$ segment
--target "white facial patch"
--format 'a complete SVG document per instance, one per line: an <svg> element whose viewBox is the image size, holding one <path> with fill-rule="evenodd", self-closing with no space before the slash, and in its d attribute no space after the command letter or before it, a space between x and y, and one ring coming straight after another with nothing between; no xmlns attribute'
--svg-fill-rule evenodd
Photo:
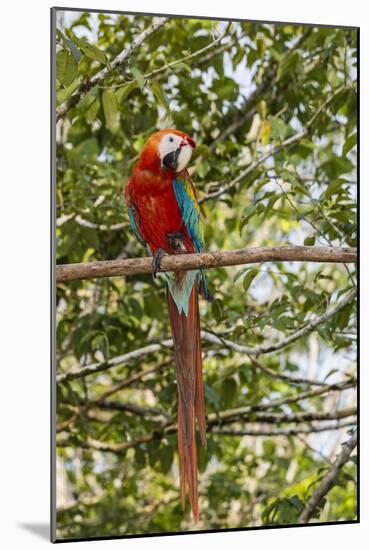
<svg viewBox="0 0 369 550"><path fill-rule="evenodd" d="M192 155L192 151L193 151L192 147L188 144L186 145L181 147L181 150L178 158L177 167L177 171L179 172L183 170L188 164Z"/></svg>
<svg viewBox="0 0 369 550"><path fill-rule="evenodd" d="M177 171L179 172L185 168L189 162L192 154L193 149L190 144L183 145L184 140L182 137L172 133L168 133L163 136L159 144L159 155L163 164L163 159L170 153L175 151L180 147L177 164Z"/></svg>

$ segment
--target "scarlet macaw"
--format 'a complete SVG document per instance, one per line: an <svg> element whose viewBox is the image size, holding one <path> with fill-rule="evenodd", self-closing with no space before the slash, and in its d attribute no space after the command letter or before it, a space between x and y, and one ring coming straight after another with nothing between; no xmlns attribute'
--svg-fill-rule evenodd
<svg viewBox="0 0 369 550"><path fill-rule="evenodd" d="M193 183L186 168L196 144L186 133L173 129L165 129L152 134L145 144L138 160L126 185L125 194L131 226L140 243L146 246L153 257L153 269L154 277L159 268L161 257L166 253L171 254L201 252L203 245L200 222L200 211ZM167 294L168 309L174 346L178 395L178 445L181 499L184 509L187 484L192 515L195 522L199 521L197 455L195 419L196 419L202 443L206 447L206 428L204 394L202 375L202 356L198 302L199 290L209 300L209 295L203 271L184 271L165 275L168 283Z"/></svg>

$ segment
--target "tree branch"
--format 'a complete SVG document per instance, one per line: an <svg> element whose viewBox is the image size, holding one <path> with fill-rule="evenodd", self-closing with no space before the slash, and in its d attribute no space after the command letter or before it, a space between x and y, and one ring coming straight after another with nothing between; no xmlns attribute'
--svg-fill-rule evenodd
<svg viewBox="0 0 369 550"><path fill-rule="evenodd" d="M284 428L279 428L264 430L225 430L227 429L213 430L213 433L218 435L237 436L241 437L246 436L261 436L265 437L285 435L286 436L291 436L301 434L306 434L337 430L342 428L356 425L356 422L350 421L345 422L329 424L330 425L302 427Z"/></svg>
<svg viewBox="0 0 369 550"><path fill-rule="evenodd" d="M83 227L92 228L97 229L104 232L116 231L130 227L128 222L124 222L112 224L110 226L106 224L98 224L89 220L84 219L81 215L75 213L71 213L73 214L61 215L56 221L56 226L60 227L64 224L70 220L72 220L79 225Z"/></svg>
<svg viewBox="0 0 369 550"><path fill-rule="evenodd" d="M330 309L320 316L315 318L306 325L289 336L278 342L251 347L239 344L207 331L201 331L202 340L212 344L219 345L238 353L255 356L272 352L287 346L298 339L307 335L314 331L320 324L327 321L335 315L356 297L356 289L352 289ZM97 363L93 363L81 368L73 368L69 372L59 374L56 379L57 383L62 383L92 374L107 370L113 367L123 365L173 346L173 339L166 339L159 343L150 344L108 360ZM326 387L325 383L297 377L289 376L277 373L265 367L261 368L260 363L253 361L254 366L273 376L296 384L303 383ZM153 368L133 375L130 379L120 382L118 389L147 374L164 366L161 364ZM115 385L110 395L118 390ZM104 399L108 396L104 394Z"/></svg>
<svg viewBox="0 0 369 550"><path fill-rule="evenodd" d="M357 409L352 407L332 412L301 411L296 413L262 412L253 411L248 414L242 414L242 417L231 417L228 422L224 421L221 424L230 424L241 421L247 423L279 424L284 423L302 423L315 421L319 421L323 422L333 420L339 420L357 415ZM89 409L101 409L104 411L114 411L127 412L142 417L162 416L167 419L166 426L172 426L173 419L167 411L153 407L145 407L130 403L114 400L105 400L96 402L81 401L81 405ZM212 414L207 416L208 425L220 425L216 415ZM65 422L61 423L57 426L57 431L61 431L67 427L71 422L69 418ZM101 417L101 422L105 422L110 421L110 417ZM67 404L72 410L76 411L79 407ZM99 420L96 416L91 416L91 418ZM87 416L91 415L89 410Z"/></svg>
<svg viewBox="0 0 369 550"><path fill-rule="evenodd" d="M143 347L102 362L90 364L84 367L76 369L73 369L66 373L59 374L56 379L57 383L65 382L92 374L95 374L109 369L115 366L120 366L129 363L142 357L162 350L166 348L171 348L173 344L172 340L168 339L156 344L151 344L147 346ZM142 371L136 375L134 375L136 380L162 367L161 364L153 368L145 371ZM124 384L125 386L127 381L126 380ZM131 384L132 379L130 379Z"/></svg>
<svg viewBox="0 0 369 550"><path fill-rule="evenodd" d="M56 424L56 431L59 432L66 430L71 425L82 415L86 418L105 423L109 423L111 420L113 415L108 411L113 411L128 412L137 416L144 417L164 417L167 421L172 419L166 411L152 407L144 407L131 403L112 401L99 400L93 401L81 400L78 406L75 406L68 403L67 405L74 413L64 421ZM100 413L95 409L103 409Z"/></svg>
<svg viewBox="0 0 369 550"><path fill-rule="evenodd" d="M313 386L322 386L326 385L326 382L308 378L300 377L293 376L278 372L273 369L266 366L262 364L251 355L249 355L250 360L255 368L276 379L285 381L291 384L298 385L303 384Z"/></svg>
<svg viewBox="0 0 369 550"><path fill-rule="evenodd" d="M133 51L138 47L152 34L164 24L168 19L164 17L159 18L154 18L153 23L140 34L115 57L108 67L105 67L89 79L84 81L56 110L56 122L63 118L70 109L78 104L81 99L94 87L110 75L112 71L122 64L125 60L129 58Z"/></svg>
<svg viewBox="0 0 369 550"><path fill-rule="evenodd" d="M210 251L194 254L165 255L161 261L160 272L211 268L250 264L271 261L301 261L339 263L356 263L357 255L356 248L348 247L339 248L333 247L291 246L283 246L281 247L256 247L214 252ZM56 266L56 283L77 280L152 273L152 257L122 259L61 265Z"/></svg>
<svg viewBox="0 0 369 550"><path fill-rule="evenodd" d="M321 324L327 321L342 309L355 298L357 292L356 288L353 288L340 300L330 309L320 316L315 318L303 327L277 343L264 344L258 345L260 346L249 347L242 345L208 332L203 336L203 339L210 343L226 346L228 348L236 352L243 354L251 355L266 354L278 350L311 333ZM294 382L299 383L304 379L302 379L289 376L289 381L294 380ZM259 364L257 368L261 368ZM285 375L278 375L281 377ZM265 368L261 370L266 370Z"/></svg>
<svg viewBox="0 0 369 550"><path fill-rule="evenodd" d="M307 391L256 405L250 405L233 409L210 414L206 417L207 429L212 429L213 426L219 427L225 424L237 422L254 422L255 413L260 413L260 411L268 411L267 415L259 415L258 419L259 423L267 418L271 419L275 418L275 422L302 422L314 419L325 420L338 419L353 415L356 411L352 408L332 413L312 413L308 411L304 411L291 415L289 414L269 412L269 409L278 408L284 405L298 402L302 400L324 394L332 390L331 385L325 385L327 386ZM156 438L161 438L177 431L177 424L168 421L157 430L145 436L128 442L117 443L112 446L108 443L96 442L87 442L87 448L91 447L100 450L105 450L115 452L120 452L144 442L150 441ZM332 391L341 391L353 386L356 382L355 380L348 380L336 384ZM75 421L80 413L75 413L71 418L62 423L58 424L57 431L62 431ZM69 446L69 444L63 444L63 440L61 440L61 446ZM84 447L84 442L81 442L81 447Z"/></svg>
<svg viewBox="0 0 369 550"><path fill-rule="evenodd" d="M243 422L279 424L282 423L299 423L315 421L322 421L337 420L357 415L357 409L351 406L350 408L344 409L334 412L326 412L304 411L294 413L272 412L258 412L250 409L249 412L241 412L241 417L235 416L233 411L222 411L228 413L228 417L223 416L222 423L231 423L242 420ZM207 421L209 425L215 425L219 424L219 418L215 415L209 415Z"/></svg>
<svg viewBox="0 0 369 550"><path fill-rule="evenodd" d="M100 451L105 452L121 453L128 449L147 442L152 441L154 437L152 433L148 433L133 440L125 442L114 443L104 442L88 437L84 439L79 440L77 446L75 442L71 443L67 438L60 438L57 443L57 447L75 447L87 449L92 449ZM155 437L157 437L156 433Z"/></svg>
<svg viewBox="0 0 369 550"><path fill-rule="evenodd" d="M284 405L295 403L308 398L314 397L333 391L342 391L356 384L356 380L352 379L336 384L334 390L329 385L288 396L283 398L275 399L265 403L261 403L257 405L251 405L243 407L239 407L231 410L223 411L208 416L208 425L217 424L228 423L229 421L233 422L236 420L244 420L248 418L252 419L252 413L271 409L272 408L278 408Z"/></svg>
<svg viewBox="0 0 369 550"><path fill-rule="evenodd" d="M105 442L88 437L79 441L77 446L75 442L70 441L68 437L60 438L56 445L59 447L76 447L88 449L93 449L104 452L111 452L119 454L126 451L127 449L135 447L143 443L147 443L156 439L160 439L177 431L177 426L172 424L163 428L128 441L115 443L109 442ZM283 428L264 430L234 430L212 429L217 427L216 423L208 423L207 429L215 434L241 436L247 435L268 437L266 436L284 435L289 436L304 433L317 432L329 430L335 430L354 425L355 421L349 421L340 423L330 424L326 426L311 426L307 428L300 427L298 428Z"/></svg>
<svg viewBox="0 0 369 550"><path fill-rule="evenodd" d="M144 407L131 403L118 401L108 400L99 401L97 403L93 402L92 406L106 410L128 412L141 417L150 416L162 416L168 419L171 418L169 413L163 409L159 409L155 407Z"/></svg>
<svg viewBox="0 0 369 550"><path fill-rule="evenodd" d="M263 437L278 436L282 435L286 436L290 436L336 430L351 426L355 426L355 422L344 422L325 426L302 428L284 428L264 430L213 430L212 433L219 435L233 436L237 437L241 436ZM128 442L118 443L113 443L103 442L90 438L86 440L80 440L78 444L78 448L91 449L97 450L103 452L110 452L120 454L128 449L147 442L151 441L155 438L161 436L155 432L155 437L149 434L150 437L144 436ZM56 447L76 447L75 442L70 442L67 438L59 441Z"/></svg>
<svg viewBox="0 0 369 550"><path fill-rule="evenodd" d="M115 393L129 386L133 383L159 370L170 363L165 363L161 363L150 369L146 369L134 374L130 377L112 386L107 390L95 398L89 401L85 400L79 402L78 406L74 406L71 408L75 411L73 415L65 421L56 426L56 431L61 431L73 423L83 414L87 413L88 409L94 406L97 406L101 403L110 403L105 400ZM138 410L141 410L141 416L145 415L144 411L149 412L148 408L144 409L141 407L131 404L122 405L121 409L139 414ZM168 413L161 412L163 415L168 417ZM151 409L152 412L155 409Z"/></svg>
<svg viewBox="0 0 369 550"><path fill-rule="evenodd" d="M341 452L337 457L328 472L323 478L320 483L307 502L299 517L299 523L307 523L316 508L322 499L331 489L341 469L349 460L352 452L357 444L357 432L356 430L347 443L345 443Z"/></svg>

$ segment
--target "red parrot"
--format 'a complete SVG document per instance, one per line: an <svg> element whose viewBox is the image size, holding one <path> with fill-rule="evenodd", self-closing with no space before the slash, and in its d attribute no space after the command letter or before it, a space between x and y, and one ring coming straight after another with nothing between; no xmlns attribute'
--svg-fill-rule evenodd
<svg viewBox="0 0 369 550"><path fill-rule="evenodd" d="M163 254L193 253L201 251L203 246L200 222L200 211L193 183L186 168L196 144L186 133L173 129L165 129L152 134L145 144L138 160L126 185L125 194L131 225L138 240L147 247L149 252L153 257L153 272L155 277ZM198 301L199 291L209 300L209 296L204 271L178 271L173 274L166 273L168 310L174 347L178 393L178 445L181 497L182 506L184 510L187 485L192 515L195 522L199 520L197 452L196 441L196 420L202 443L206 447L206 427L204 393L202 374L202 357Z"/></svg>

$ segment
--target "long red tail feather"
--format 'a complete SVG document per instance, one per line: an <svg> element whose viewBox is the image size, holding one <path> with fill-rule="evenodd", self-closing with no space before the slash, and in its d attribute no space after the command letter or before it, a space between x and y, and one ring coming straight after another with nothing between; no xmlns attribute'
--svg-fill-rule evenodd
<svg viewBox="0 0 369 550"><path fill-rule="evenodd" d="M186 489L188 485L189 499L193 518L196 523L199 519L197 450L196 443L196 419L202 443L206 447L206 428L204 394L202 374L202 358L200 324L198 301L198 285L196 281L190 295L187 317L183 312L180 314L169 290L167 291L168 308L174 346L178 392L178 444L180 479L181 497L183 509L185 505Z"/></svg>

